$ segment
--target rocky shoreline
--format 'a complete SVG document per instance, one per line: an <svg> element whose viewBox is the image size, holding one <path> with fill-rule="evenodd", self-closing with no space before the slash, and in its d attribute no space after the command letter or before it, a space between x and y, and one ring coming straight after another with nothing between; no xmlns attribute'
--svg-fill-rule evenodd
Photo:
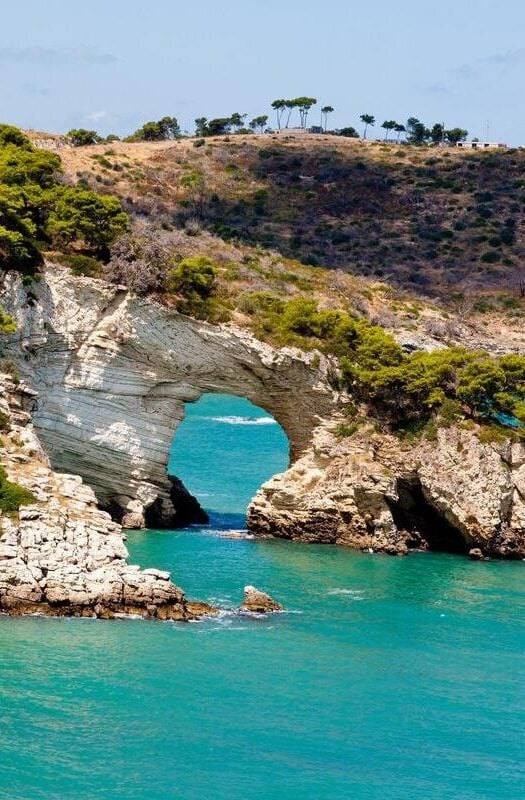
<svg viewBox="0 0 525 800"><path fill-rule="evenodd" d="M0 411L6 420L0 452L1 461L10 481L30 491L35 501L20 507L18 514L0 516L0 611L14 615L39 614L51 616L71 616L109 618L132 615L152 619L188 621L215 613L215 609L205 603L189 602L181 589L171 582L169 572L129 565L122 527L98 507L94 491L84 483L79 476L55 472L51 467L32 426L27 408L35 394L23 384L14 382L8 375L0 375Z"/></svg>
<svg viewBox="0 0 525 800"><path fill-rule="evenodd" d="M525 559L525 444L482 440L474 423L439 428L433 437L408 443L365 424L343 439L336 433L343 419L338 396L329 383L329 363L319 354L272 348L233 326L211 326L169 311L150 301L134 298L124 289L59 271L46 273L33 289L27 289L16 274L8 277L2 301L17 320L18 333L7 342L7 352L23 380L0 374L0 413L5 422L0 457L8 479L31 492L35 498L15 515L3 514L0 520L0 613L111 618L123 616L188 621L218 612L206 603L190 602L164 571L128 565L123 527L172 526L205 521L204 512L178 479L169 479L166 470L172 436L184 413L184 403L211 391L243 395L265 408L283 425L291 443L292 467L263 485L248 508L248 535L339 545L398 556L420 549L471 554L471 558Z"/></svg>
<svg viewBox="0 0 525 800"><path fill-rule="evenodd" d="M255 536L277 537L306 542L337 544L361 550L403 555L413 550L431 550L466 553L477 550L481 556L508 559L525 559L525 444L510 441L481 443L477 427L453 426L439 429L432 441L422 438L419 442L407 444L390 435L377 432L368 424L350 437L338 438L336 431L342 419L337 416L322 425L315 431L310 449L284 473L276 476L263 485L249 506L247 524L249 533Z"/></svg>

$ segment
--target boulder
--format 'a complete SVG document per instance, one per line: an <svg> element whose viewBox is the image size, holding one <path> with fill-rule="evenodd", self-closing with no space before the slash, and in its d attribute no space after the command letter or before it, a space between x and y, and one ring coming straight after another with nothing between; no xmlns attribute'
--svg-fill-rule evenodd
<svg viewBox="0 0 525 800"><path fill-rule="evenodd" d="M244 587L244 600L240 607L240 611L263 614L282 611L283 607L279 604L268 594L259 590L253 586L249 585Z"/></svg>

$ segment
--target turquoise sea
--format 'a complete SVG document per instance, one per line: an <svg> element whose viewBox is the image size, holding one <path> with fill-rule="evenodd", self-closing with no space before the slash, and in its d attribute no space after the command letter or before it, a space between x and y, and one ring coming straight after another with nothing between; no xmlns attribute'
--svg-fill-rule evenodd
<svg viewBox="0 0 525 800"><path fill-rule="evenodd" d="M459 555L421 554L402 559L275 541L254 542L221 537L223 531L242 529L246 502L264 479L287 465L287 443L279 427L243 400L213 396L191 406L176 438L171 466L212 512L211 526L170 532L138 532L128 536L132 563L171 569L175 581L191 595L232 608L241 600L243 586L250 582L272 593L289 611L266 619L240 617L226 611L219 619L189 625L135 621L0 618L0 799L5 800L419 800L514 800L525 795L524 749L525 697L523 563L474 563Z"/></svg>

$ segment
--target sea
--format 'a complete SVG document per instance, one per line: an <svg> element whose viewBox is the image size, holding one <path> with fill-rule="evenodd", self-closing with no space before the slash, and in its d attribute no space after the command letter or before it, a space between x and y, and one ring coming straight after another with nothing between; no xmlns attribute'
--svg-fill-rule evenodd
<svg viewBox="0 0 525 800"><path fill-rule="evenodd" d="M244 533L246 505L263 481L288 466L288 442L281 428L266 412L241 399L213 394L187 407L187 416L174 437L170 466L210 512L211 524L178 530L129 532L130 563L167 569L189 597L208 601L221 607L219 618L188 624L134 620L0 618L0 799L6 800L428 800L514 800L525 795L524 563L518 562L471 562L465 556L431 553L399 558L289 542L249 540ZM241 616L236 612L245 584L253 584L274 596L287 611L266 617Z"/></svg>

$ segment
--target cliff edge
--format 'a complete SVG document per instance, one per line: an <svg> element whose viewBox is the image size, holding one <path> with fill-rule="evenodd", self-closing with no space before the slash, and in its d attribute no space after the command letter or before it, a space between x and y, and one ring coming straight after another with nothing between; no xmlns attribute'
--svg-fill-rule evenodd
<svg viewBox="0 0 525 800"><path fill-rule="evenodd" d="M404 443L394 436L377 432L369 425L349 437L339 439L335 433L341 420L337 418L318 427L309 450L284 473L276 476L262 486L248 509L248 531L255 536L272 536L304 541L345 545L356 549L404 555L412 550L432 550L465 553L478 548L484 556L511 559L525 558L525 443L481 442L476 427L449 426L438 429L432 440L423 438L415 444Z"/></svg>
<svg viewBox="0 0 525 800"><path fill-rule="evenodd" d="M3 500L7 491L23 494L24 499L18 510L12 509L0 513L0 610L15 615L38 613L53 616L80 616L108 618L131 615L150 618L186 621L214 611L208 605L188 603L182 590L171 582L169 573L153 569L143 570L127 563L128 555L121 526L112 520L109 514L99 509L92 489L85 485L79 476L55 472L51 467L31 423L29 409L34 402L34 391L2 374L0 378L0 409L4 429L0 454L6 478L3 484Z"/></svg>

